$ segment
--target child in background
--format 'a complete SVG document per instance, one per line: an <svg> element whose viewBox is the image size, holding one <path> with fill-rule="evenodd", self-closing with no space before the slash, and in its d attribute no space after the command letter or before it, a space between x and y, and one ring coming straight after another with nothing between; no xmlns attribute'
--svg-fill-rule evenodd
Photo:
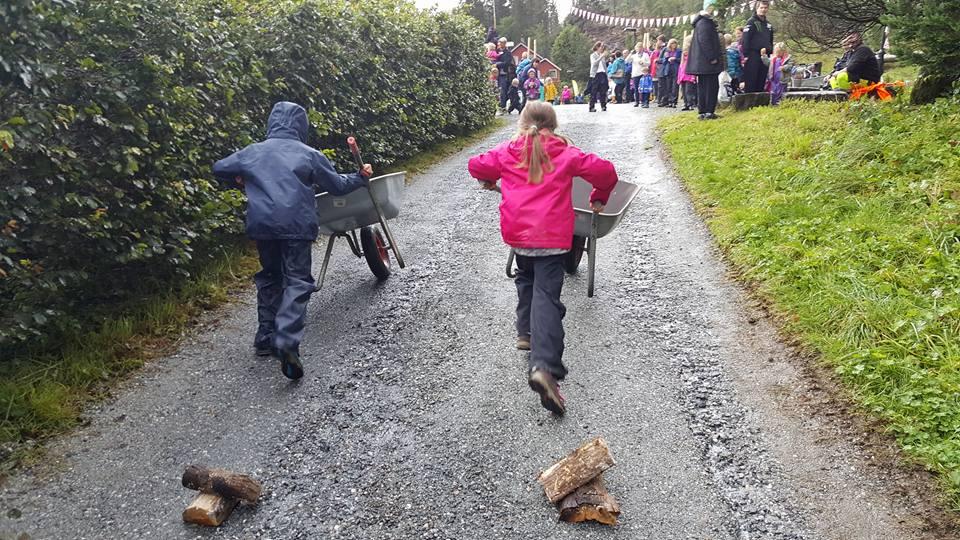
<svg viewBox="0 0 960 540"><path fill-rule="evenodd" d="M527 100L527 102L534 101L538 101L540 98L541 86L542 84L537 75L535 70L532 68L528 70L526 80L523 84L524 89Z"/></svg>
<svg viewBox="0 0 960 540"><path fill-rule="evenodd" d="M573 97L573 92L568 85L564 85L562 90L560 99L562 104L571 104Z"/></svg>
<svg viewBox="0 0 960 540"><path fill-rule="evenodd" d="M784 42L779 42L774 45L773 56L770 61L768 76L767 88L771 95L771 104L776 106L780 102L786 90L787 81L786 80L790 75L793 66L791 57Z"/></svg>
<svg viewBox="0 0 960 540"><path fill-rule="evenodd" d="M551 77L546 77L544 84L544 99L546 102L556 104L558 97L558 91L555 83Z"/></svg>
<svg viewBox="0 0 960 540"><path fill-rule="evenodd" d="M734 93L739 93L739 85L742 78L742 61L739 44L734 41L734 37L727 33L724 37L726 42L726 71L730 78L730 85Z"/></svg>
<svg viewBox="0 0 960 540"><path fill-rule="evenodd" d="M520 89L520 85L519 80L515 78L512 82L510 87L507 92L507 98L510 104L506 111L508 115L514 110L520 112L523 106L521 102Z"/></svg>
<svg viewBox="0 0 960 540"><path fill-rule="evenodd" d="M488 60L492 63L496 63L498 61L499 55L496 50L496 45L493 43L488 43L484 46L486 47L486 51L485 55Z"/></svg>
<svg viewBox="0 0 960 540"><path fill-rule="evenodd" d="M493 190L501 180L500 222L503 240L514 249L519 270L515 283L518 293L517 317L518 349L531 349L528 362L528 384L540 397L541 406L560 416L565 413L565 401L557 384L568 374L562 360L564 347L564 332L562 322L566 310L560 299L564 276L565 254L571 249L575 215L571 203L573 178L578 175L594 186L589 200L595 213L602 210L617 182L617 176L613 164L592 154L586 154L555 133L558 124L554 108L546 103L528 102L520 116L517 136L488 152L470 159L468 166L470 174L481 182L483 188Z"/></svg>
<svg viewBox="0 0 960 540"><path fill-rule="evenodd" d="M683 92L684 106L681 110L686 111L692 110L697 107L697 90L696 85L697 81L696 76L685 73L693 35L689 35L684 39L677 79L679 85Z"/></svg>
<svg viewBox="0 0 960 540"><path fill-rule="evenodd" d="M257 287L258 330L253 341L257 356L277 355L281 362L281 371L288 379L299 379L304 375L299 348L304 332L307 304L315 288L311 270L312 246L318 235L318 219L315 198L315 187L339 196L364 186L372 173L371 165L365 164L360 171L346 175L338 174L323 153L306 145L309 127L306 110L299 105L289 102L277 102L269 115L266 140L253 144L213 164L213 173L220 181L235 182L246 191L247 198L246 233L256 244L262 269L253 277Z"/></svg>
<svg viewBox="0 0 960 540"><path fill-rule="evenodd" d="M640 98L641 108L649 108L650 98L654 88L654 83L650 73L650 67L645 67L641 69L642 76L638 79L637 88Z"/></svg>

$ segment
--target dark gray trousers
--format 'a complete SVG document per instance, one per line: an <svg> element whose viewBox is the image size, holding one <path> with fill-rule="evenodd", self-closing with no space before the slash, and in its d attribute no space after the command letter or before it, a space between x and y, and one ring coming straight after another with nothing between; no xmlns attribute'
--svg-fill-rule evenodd
<svg viewBox="0 0 960 540"><path fill-rule="evenodd" d="M560 299L564 276L564 255L540 257L530 257L517 255L516 260L519 271L515 280L518 293L517 318L516 325L518 336L531 336L531 352L529 356L529 369L536 367L549 373L558 380L563 380L568 371L562 363L564 347L564 332L562 323L566 310Z"/></svg>
<svg viewBox="0 0 960 540"><path fill-rule="evenodd" d="M273 346L280 350L291 350L299 352L299 347L304 331L307 304L314 289L314 280L311 273L312 240L257 240L257 248L262 269L254 277L258 292L258 329L255 339L255 347Z"/></svg>

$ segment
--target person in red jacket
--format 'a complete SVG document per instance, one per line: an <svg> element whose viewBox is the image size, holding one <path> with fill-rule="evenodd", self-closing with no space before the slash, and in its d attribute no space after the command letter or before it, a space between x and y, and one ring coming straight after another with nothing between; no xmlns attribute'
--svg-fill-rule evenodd
<svg viewBox="0 0 960 540"><path fill-rule="evenodd" d="M470 174L486 189L495 189L499 180L502 197L500 205L502 239L514 249L519 270L515 281L518 293L517 317L518 349L530 349L528 380L529 386L540 395L541 406L560 416L566 411L558 383L568 373L562 361L564 334L562 323L566 310L560 299L564 276L564 255L572 248L575 214L571 204L573 177L581 177L595 187L589 198L594 212L601 212L618 180L613 164L593 154L586 154L565 138L554 134L558 124L554 108L545 102L530 101L520 114L518 135L485 153L471 158L468 165Z"/></svg>

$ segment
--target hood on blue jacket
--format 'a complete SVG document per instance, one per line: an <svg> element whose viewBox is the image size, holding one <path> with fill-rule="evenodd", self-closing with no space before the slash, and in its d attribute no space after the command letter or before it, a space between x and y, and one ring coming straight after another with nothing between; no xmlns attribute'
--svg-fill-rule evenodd
<svg viewBox="0 0 960 540"><path fill-rule="evenodd" d="M306 144L308 132L308 121L306 112L304 108L297 104L290 102L283 101L275 104L269 116L267 130L267 138L270 139L276 138L297 140Z"/></svg>

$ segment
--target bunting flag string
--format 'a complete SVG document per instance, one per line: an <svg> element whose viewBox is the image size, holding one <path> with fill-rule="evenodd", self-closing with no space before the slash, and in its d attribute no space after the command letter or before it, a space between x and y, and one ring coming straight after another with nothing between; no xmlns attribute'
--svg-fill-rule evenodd
<svg viewBox="0 0 960 540"><path fill-rule="evenodd" d="M582 19L612 26L630 26L649 29L665 27L691 23L696 17L696 13L676 16L651 18L645 17L631 18L610 16L596 13L573 6L570 13L575 16ZM739 14L750 11L754 11L756 0L750 0L727 8L728 14ZM775 0L769 0L772 5Z"/></svg>

